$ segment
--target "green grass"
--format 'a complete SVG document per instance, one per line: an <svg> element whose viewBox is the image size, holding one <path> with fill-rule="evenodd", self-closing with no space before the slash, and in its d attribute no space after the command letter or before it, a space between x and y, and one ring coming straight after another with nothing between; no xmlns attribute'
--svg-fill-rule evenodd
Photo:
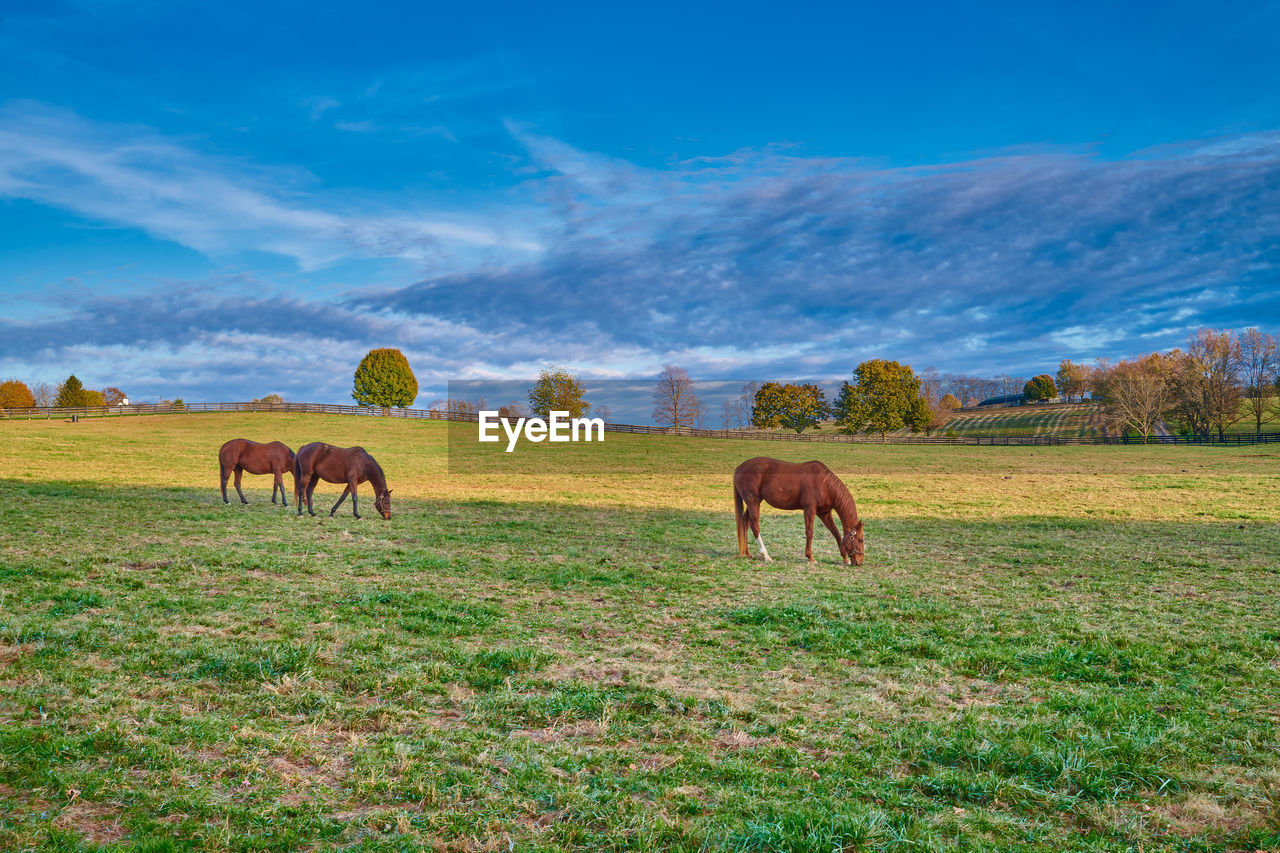
<svg viewBox="0 0 1280 853"><path fill-rule="evenodd" d="M958 412L943 426L943 431L954 431L961 436L1032 436L1095 437L1102 434L1102 421L1097 406L1089 403L1034 405L1019 407Z"/></svg>
<svg viewBox="0 0 1280 853"><path fill-rule="evenodd" d="M1253 850L1279 847L1280 565L1280 467L1265 448L992 448L825 446L634 437L586 450L596 475L564 476L532 454L516 474L447 475L442 425L316 416L209 416L0 427L0 849L401 850ZM216 492L216 446L236 435L363 444L382 461L395 492L394 519L300 518L269 503L269 478L248 478L250 506L224 506ZM830 539L815 539L816 565L805 564L800 516L768 512L764 531L776 564L735 559L727 475L737 460L762 452L827 458L854 490L868 526L867 565L841 567Z"/></svg>
<svg viewBox="0 0 1280 853"><path fill-rule="evenodd" d="M1226 429L1228 434L1254 434L1257 430L1257 424L1251 407L1248 401L1242 401L1241 408L1241 419ZM1272 397L1267 402L1268 411L1264 413L1261 430L1265 432L1280 432L1280 398Z"/></svg>

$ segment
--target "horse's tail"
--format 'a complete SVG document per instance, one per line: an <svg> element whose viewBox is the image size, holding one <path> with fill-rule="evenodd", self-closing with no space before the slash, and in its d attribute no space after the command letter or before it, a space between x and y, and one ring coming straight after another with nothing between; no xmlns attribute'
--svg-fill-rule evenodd
<svg viewBox="0 0 1280 853"><path fill-rule="evenodd" d="M747 524L743 500L736 486L734 489L735 511L735 519L736 523L738 547L740 556L748 555Z"/></svg>

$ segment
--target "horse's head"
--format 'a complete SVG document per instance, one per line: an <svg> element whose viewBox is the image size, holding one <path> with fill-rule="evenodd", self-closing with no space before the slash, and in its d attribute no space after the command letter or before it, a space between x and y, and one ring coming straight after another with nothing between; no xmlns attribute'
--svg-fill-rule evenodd
<svg viewBox="0 0 1280 853"><path fill-rule="evenodd" d="M375 502L375 508L381 515L384 519L389 520L391 517L391 502L390 498L391 490L387 489L377 495Z"/></svg>
<svg viewBox="0 0 1280 853"><path fill-rule="evenodd" d="M863 531L863 523L860 519L852 529L848 531L842 540L842 550L847 557L851 557L855 566L863 566L865 559L865 545Z"/></svg>

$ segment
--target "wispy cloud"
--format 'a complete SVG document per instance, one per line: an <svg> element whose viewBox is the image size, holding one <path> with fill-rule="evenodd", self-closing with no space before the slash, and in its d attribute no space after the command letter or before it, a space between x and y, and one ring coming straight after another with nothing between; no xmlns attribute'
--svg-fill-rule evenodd
<svg viewBox="0 0 1280 853"><path fill-rule="evenodd" d="M0 109L0 197L29 199L65 209L101 222L137 228L213 256L245 251L266 251L294 258L303 268L314 268L352 257L392 257L420 261L442 252L480 248L530 252L540 248L530 237L500 230L468 214L424 210L416 214L369 205L364 209L350 210L350 200L326 197L311 175L297 169L260 167L202 153L189 144L160 136L148 129L91 122L71 113L19 102Z"/></svg>
<svg viewBox="0 0 1280 853"><path fill-rule="evenodd" d="M0 321L0 372L96 357L160 383L187 384L224 397L276 390L302 397L345 399L350 372L367 347L390 344L405 347L427 385L453 377L525 376L554 361L600 377L643 376L674 360L696 376L845 376L863 357L884 356L945 370L1030 373L1050 368L1061 358L1085 359L1176 346L1194 326L1271 325L1280 321L1280 132L1194 142L1109 161L1090 151L1039 149L910 169L886 169L854 159L809 158L782 147L648 168L578 148L511 124L526 153L515 202L536 214L541 253L511 252L400 288L320 296L262 291L250 298L211 283L115 298L94 297L28 322ZM207 249L236 242L235 217L251 223L257 246L285 245L298 257L332 257L310 229L341 238L341 253L402 254L407 237L399 224L320 211L279 189L281 174L241 169L234 181L185 148L135 135L133 144L96 147L49 131L45 153L7 128L4 156L0 192L37 193L33 165L61 172L55 202L133 222ZM197 189L208 186L215 215L201 216ZM91 200L72 202L75 174ZM430 239L467 239L444 231Z"/></svg>
<svg viewBox="0 0 1280 853"><path fill-rule="evenodd" d="M540 174L530 183L561 220L548 252L527 264L435 278L362 304L406 313L440 314L553 339L587 333L663 355L697 346L735 353L738 363L755 363L762 347L784 346L793 361L823 362L841 374L867 352L890 352L913 361L976 369L1016 369L1064 357L1172 343L1197 323L1238 325L1280 315L1276 282L1280 259L1280 133L1185 144L1112 162L1087 151L1035 150L915 169L876 169L852 159L808 159L782 149L672 164L669 169L649 170L514 129ZM972 344L959 365L954 341ZM1153 343L1153 330L1172 330Z"/></svg>

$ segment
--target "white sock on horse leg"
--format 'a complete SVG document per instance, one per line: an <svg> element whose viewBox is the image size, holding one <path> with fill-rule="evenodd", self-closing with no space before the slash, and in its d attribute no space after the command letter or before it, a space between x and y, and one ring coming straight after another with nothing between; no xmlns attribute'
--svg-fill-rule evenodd
<svg viewBox="0 0 1280 853"><path fill-rule="evenodd" d="M756 540L758 547L764 561L771 561L771 557L769 555L766 547L760 535L756 535Z"/></svg>

